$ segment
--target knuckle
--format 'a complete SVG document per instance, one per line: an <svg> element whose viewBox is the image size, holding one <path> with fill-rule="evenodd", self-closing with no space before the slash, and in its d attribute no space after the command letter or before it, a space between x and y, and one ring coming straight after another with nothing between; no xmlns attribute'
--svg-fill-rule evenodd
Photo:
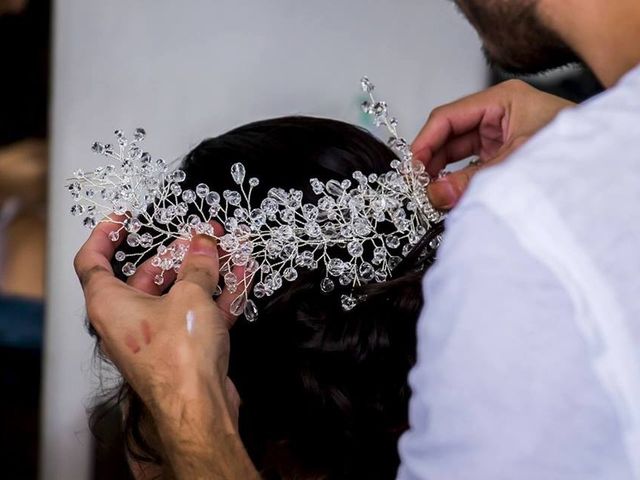
<svg viewBox="0 0 640 480"><path fill-rule="evenodd" d="M175 297L193 297L202 294L203 290L199 284L192 281L187 277L184 277L175 283L173 287L170 291L171 295ZM191 271L190 274L194 274Z"/></svg>
<svg viewBox="0 0 640 480"><path fill-rule="evenodd" d="M80 272L83 254L83 249L80 249L76 254L74 257L73 263L74 269L78 277L80 277L81 270Z"/></svg>
<svg viewBox="0 0 640 480"><path fill-rule="evenodd" d="M520 91L527 90L531 87L527 83L519 79L508 79L500 85L507 90Z"/></svg>
<svg viewBox="0 0 640 480"><path fill-rule="evenodd" d="M430 114L428 118L429 121L432 121L441 117L444 113L446 109L446 106L442 105L433 109Z"/></svg>
<svg viewBox="0 0 640 480"><path fill-rule="evenodd" d="M105 272L106 270L103 266L95 265L86 270L79 270L78 275L81 285L86 286L89 282L93 276L100 272Z"/></svg>

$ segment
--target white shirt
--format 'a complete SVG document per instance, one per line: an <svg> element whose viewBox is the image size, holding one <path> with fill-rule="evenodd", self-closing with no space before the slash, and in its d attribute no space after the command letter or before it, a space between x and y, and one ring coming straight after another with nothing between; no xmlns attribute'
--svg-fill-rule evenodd
<svg viewBox="0 0 640 480"><path fill-rule="evenodd" d="M411 428L399 441L402 463L398 476L402 480L547 480L640 480L640 67L606 93L560 116L505 163L478 175L460 204L448 218L446 235L435 266L427 273L424 283L425 307L418 324L418 361L409 378L413 391L410 409Z"/></svg>

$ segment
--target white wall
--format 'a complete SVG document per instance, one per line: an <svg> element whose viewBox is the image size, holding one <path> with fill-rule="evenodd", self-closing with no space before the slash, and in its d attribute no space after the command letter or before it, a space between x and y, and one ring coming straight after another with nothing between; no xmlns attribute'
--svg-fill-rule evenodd
<svg viewBox="0 0 640 480"><path fill-rule="evenodd" d="M50 226L49 295L46 337L42 461L42 479L81 480L88 478L90 441L84 408L96 383L91 364L92 343L84 331L81 293L72 270L73 255L87 234L67 213L70 203L63 186L65 178L77 167L91 168L99 158L88 152L93 140L110 140L114 128L130 130L139 125L148 129L147 148L167 159L178 157L205 136L217 134L236 125L260 118L295 113L320 115L358 121L359 76L367 73L398 115L404 135L412 138L432 107L483 87L485 72L475 35L447 0L328 0L313 2L298 0L106 0L57 0L55 7L55 35Z"/></svg>

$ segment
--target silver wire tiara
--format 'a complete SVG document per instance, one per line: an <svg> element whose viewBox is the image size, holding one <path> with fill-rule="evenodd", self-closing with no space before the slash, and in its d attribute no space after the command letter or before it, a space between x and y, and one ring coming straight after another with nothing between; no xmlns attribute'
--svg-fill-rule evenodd
<svg viewBox="0 0 640 480"><path fill-rule="evenodd" d="M355 293L360 285L388 280L398 265L444 217L429 202L425 192L430 179L422 164L414 161L407 141L398 135L396 119L389 114L387 104L374 98L374 86L365 76L360 83L368 98L361 106L371 116L375 125L386 127L390 134L388 144L399 156L390 163L391 170L384 174L353 172L352 179L322 181L310 178L311 188L318 198L316 204L304 203L302 190L271 188L266 197L257 202L252 197L253 189L261 183L257 177L247 177L244 165L238 162L231 167L231 175L238 188L217 193L201 182L194 190L181 188L186 176L185 171L170 168L164 160L154 158L139 146L146 132L138 127L129 141L120 130L116 130L117 146L95 142L91 149L115 162L88 172L77 170L69 181L68 188L74 201L71 214L81 217L85 227L94 228L100 221L120 225L109 236L114 243L126 234L126 244L136 249L132 252L117 251L115 255L125 276L132 276L142 261L152 255L152 265L158 269L154 282L163 285L165 272L179 269L188 249L187 242L171 242L176 239L189 240L196 234L210 235L219 241L221 273L225 287L239 294L231 305L231 314L244 315L249 322L257 319L258 311L254 299L271 296L286 282L296 281L300 269L318 269L321 265L326 273L320 284L321 292L334 292L337 283L346 289L340 298L343 310L352 310L362 298ZM213 225L217 222L225 228L222 234L215 233ZM435 235L429 247L435 249L441 238Z"/></svg>

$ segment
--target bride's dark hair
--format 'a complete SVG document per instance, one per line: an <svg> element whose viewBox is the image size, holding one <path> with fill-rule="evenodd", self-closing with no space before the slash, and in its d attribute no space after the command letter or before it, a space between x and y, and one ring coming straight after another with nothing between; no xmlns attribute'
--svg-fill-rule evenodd
<svg viewBox="0 0 640 480"><path fill-rule="evenodd" d="M264 478L394 479L398 465L397 440L408 425L408 373L415 360L417 316L422 305L421 276L434 258L418 256L418 250L406 259L389 282L362 287L366 300L348 313L340 307L340 290L325 296L319 287L324 271L305 271L292 283L286 285L272 297L259 302L260 315L253 324L240 317L231 331L230 377L235 384L242 400L240 412L240 434L248 451ZM322 180L350 178L355 169L368 173L386 173L395 155L389 148L363 129L339 121L305 117L287 117L248 124L218 137L205 140L185 156L182 167L188 175L183 188L193 188L202 181L217 191L235 188L228 172L234 162L243 162L249 176L257 176L261 183L254 195L263 196L270 187L295 188L304 191L304 202L314 203L318 200L308 184L312 176ZM129 399L124 422L127 448L131 458L161 463L162 453L154 449L141 427L147 414L141 402L128 386L123 385L115 400Z"/></svg>

